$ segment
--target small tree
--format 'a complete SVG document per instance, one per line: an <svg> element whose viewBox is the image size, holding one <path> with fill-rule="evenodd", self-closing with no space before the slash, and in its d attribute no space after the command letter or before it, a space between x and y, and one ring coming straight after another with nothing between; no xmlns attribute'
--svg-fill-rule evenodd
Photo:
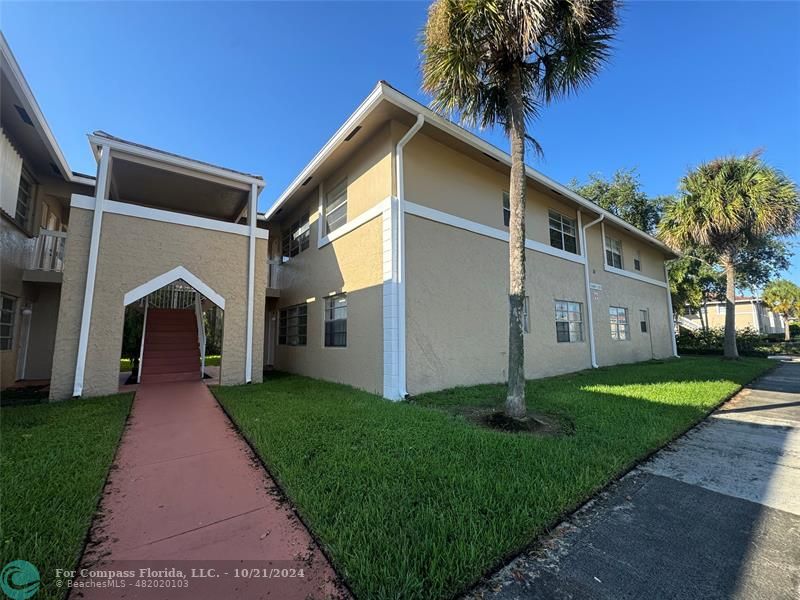
<svg viewBox="0 0 800 600"><path fill-rule="evenodd" d="M680 250L698 247L714 254L724 269L726 278L726 310L724 356L728 358L738 358L735 322L735 301L736 275L743 248L758 238L787 235L796 232L800 210L800 201L796 185L781 172L765 164L757 152L748 156L722 158L701 165L686 175L681 182L681 197L675 202L668 204L659 226L659 234L666 243Z"/></svg>
<svg viewBox="0 0 800 600"><path fill-rule="evenodd" d="M774 312L781 315L784 322L784 340L789 341L791 337L790 332L789 319L797 317L800 313L800 286L797 285L787 280L782 280L772 282L766 286L762 298L766 305Z"/></svg>
<svg viewBox="0 0 800 600"><path fill-rule="evenodd" d="M125 311L121 354L122 358L130 359L132 367L132 376L136 377L139 367L139 357L141 346L141 340L143 329L144 316L142 311L138 310L134 305L126 307Z"/></svg>
<svg viewBox="0 0 800 600"><path fill-rule="evenodd" d="M423 89L433 96L433 107L444 113L459 113L465 123L482 127L502 126L509 139L511 158L509 193L510 212L509 235L509 340L506 414L512 419L526 418L523 328L523 316L525 293L525 217L526 195L525 152L527 143L542 151L528 131L528 125L545 105L586 85L594 78L608 57L617 24L617 1L608 0L437 0L431 4L422 36L422 61Z"/></svg>

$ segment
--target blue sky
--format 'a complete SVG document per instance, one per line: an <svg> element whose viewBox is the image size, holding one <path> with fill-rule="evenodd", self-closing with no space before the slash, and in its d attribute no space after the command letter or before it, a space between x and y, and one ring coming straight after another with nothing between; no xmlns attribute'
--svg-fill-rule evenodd
<svg viewBox="0 0 800 600"><path fill-rule="evenodd" d="M418 34L426 15L427 3L410 2L114 3L2 3L2 28L72 168L91 173L96 169L84 134L97 129L171 151L264 176L268 183L259 207L265 210L381 78L426 104L428 100L420 91ZM686 169L716 156L762 148L766 160L800 182L800 2L656 2L630 1L626 5L613 59L593 85L579 95L547 108L532 130L546 151L543 159L531 158L530 164L562 183L594 173L610 176L618 167L637 168L648 194L672 194ZM504 149L508 146L500 131L484 131L479 134ZM800 257L795 257L789 277L800 283Z"/></svg>

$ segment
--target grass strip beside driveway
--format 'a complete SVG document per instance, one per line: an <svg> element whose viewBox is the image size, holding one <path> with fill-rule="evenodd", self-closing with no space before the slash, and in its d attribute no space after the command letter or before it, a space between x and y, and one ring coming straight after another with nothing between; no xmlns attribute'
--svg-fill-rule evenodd
<svg viewBox="0 0 800 600"><path fill-rule="evenodd" d="M0 566L18 558L32 563L39 571L43 583L35 598L63 598L67 589L55 587L54 578L56 568L71 570L75 569L110 466L114 457L131 404L132 393L100 398L69 400L63 402L4 408L0 412L0 487L2 491L0 525L2 546Z"/></svg>
<svg viewBox="0 0 800 600"><path fill-rule="evenodd" d="M348 387L295 376L282 376L258 385L215 389L219 399L257 450L354 591L361 598L448 598L464 590L491 569L529 544L548 527L634 463L704 417L718 403L773 365L766 359L750 358L732 362L706 356L619 366L527 382L528 407L574 424L574 434L553 437L503 433L480 428L450 410L457 406L500 406L506 393L500 384L461 388L418 396L413 402L393 403Z"/></svg>

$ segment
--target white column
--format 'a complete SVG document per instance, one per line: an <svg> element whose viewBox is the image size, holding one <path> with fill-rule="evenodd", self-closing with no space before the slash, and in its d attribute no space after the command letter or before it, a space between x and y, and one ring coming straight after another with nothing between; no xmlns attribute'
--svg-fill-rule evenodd
<svg viewBox="0 0 800 600"><path fill-rule="evenodd" d="M251 184L251 188L249 202L248 222L250 230L249 241L248 282L246 337L246 354L245 377L246 383L252 383L252 362L254 299L254 294L255 264L257 202L258 190L256 184Z"/></svg>
<svg viewBox="0 0 800 600"><path fill-rule="evenodd" d="M74 383L73 396L82 396L91 318L100 239L103 211L103 204L109 182L110 150L109 145L103 145L100 150L100 159L95 191L95 203L93 219L87 272L81 321Z"/></svg>

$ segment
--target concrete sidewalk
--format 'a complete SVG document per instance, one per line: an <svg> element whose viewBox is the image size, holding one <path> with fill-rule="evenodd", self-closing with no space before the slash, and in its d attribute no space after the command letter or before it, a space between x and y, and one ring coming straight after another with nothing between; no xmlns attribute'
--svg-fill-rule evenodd
<svg viewBox="0 0 800 600"><path fill-rule="evenodd" d="M797 600L800 596L800 362L784 362L772 373L753 383L701 424L636 469L560 525L533 550L519 557L466 597L502 600L522 598L575 599L665 598L674 599L742 599Z"/></svg>
<svg viewBox="0 0 800 600"><path fill-rule="evenodd" d="M133 578L126 578L125 587L87 588L81 597L100 598L326 598L346 596L332 568L288 503L282 500L276 486L253 456L205 385L199 382L140 384L128 423L91 534L91 541L80 565L97 570L136 570L147 567L170 574L159 579L186 583L145 583L138 587Z"/></svg>

